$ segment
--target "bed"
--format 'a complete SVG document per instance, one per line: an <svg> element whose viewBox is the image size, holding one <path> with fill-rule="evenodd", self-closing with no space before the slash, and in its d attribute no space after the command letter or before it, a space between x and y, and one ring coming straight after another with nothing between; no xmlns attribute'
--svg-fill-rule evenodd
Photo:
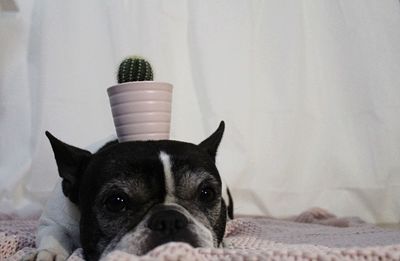
<svg viewBox="0 0 400 261"><path fill-rule="evenodd" d="M288 220L251 216L241 216L228 222L226 232L225 242L223 248L193 248L189 245L184 243L170 243L157 247L145 255L140 257L117 251L112 252L106 256L104 260L215 260L400 260L400 230L383 228L363 222L357 218L347 218L337 219L339 226L326 225L322 220ZM0 217L0 260L20 260L24 256L34 252L35 231L38 222L34 219L30 220L12 219L5 217ZM82 249L77 249L68 260L83 261Z"/></svg>

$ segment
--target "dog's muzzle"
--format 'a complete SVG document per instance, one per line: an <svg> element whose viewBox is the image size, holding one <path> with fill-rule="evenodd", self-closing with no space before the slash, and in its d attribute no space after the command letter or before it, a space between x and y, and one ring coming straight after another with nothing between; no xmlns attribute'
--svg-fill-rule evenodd
<svg viewBox="0 0 400 261"><path fill-rule="evenodd" d="M103 253L103 257L112 250L119 250L137 255L141 255L162 244L170 242L184 242L196 247L210 247L214 246L214 237L210 229L209 229L199 222L185 209L181 206L176 204L161 204L153 207L139 224L133 229L113 239L108 245L106 249Z"/></svg>
<svg viewBox="0 0 400 261"><path fill-rule="evenodd" d="M150 230L152 240L150 241L155 244L161 244L170 241L176 241L187 242L192 244L196 244L195 239L197 236L195 232L190 228L194 223L185 212L182 207L177 206L173 205L160 205L155 207L154 207L147 221L147 226Z"/></svg>

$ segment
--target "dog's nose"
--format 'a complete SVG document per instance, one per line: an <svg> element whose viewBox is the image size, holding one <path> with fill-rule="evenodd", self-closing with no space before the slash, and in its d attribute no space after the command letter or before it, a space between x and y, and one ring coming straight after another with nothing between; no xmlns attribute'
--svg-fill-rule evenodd
<svg viewBox="0 0 400 261"><path fill-rule="evenodd" d="M148 226L151 230L156 231L164 234L168 234L171 235L186 227L188 223L188 219L181 213L175 210L161 210L163 211L159 211L153 215L150 219L148 223Z"/></svg>

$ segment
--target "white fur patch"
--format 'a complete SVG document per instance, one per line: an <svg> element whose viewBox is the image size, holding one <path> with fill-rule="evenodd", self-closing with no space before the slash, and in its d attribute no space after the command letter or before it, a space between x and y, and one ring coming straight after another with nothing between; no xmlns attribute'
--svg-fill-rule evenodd
<svg viewBox="0 0 400 261"><path fill-rule="evenodd" d="M166 192L166 196L164 202L167 203L171 203L175 202L174 196L175 192L175 187L171 166L171 161L170 156L166 153L162 151L161 151L159 156L161 161L163 165L164 173L165 186Z"/></svg>

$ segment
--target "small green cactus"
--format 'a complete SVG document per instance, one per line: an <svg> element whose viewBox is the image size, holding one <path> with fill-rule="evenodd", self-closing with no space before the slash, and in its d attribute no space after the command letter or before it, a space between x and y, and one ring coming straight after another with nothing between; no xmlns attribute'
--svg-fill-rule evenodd
<svg viewBox="0 0 400 261"><path fill-rule="evenodd" d="M136 81L152 81L153 79L153 72L150 63L146 60L142 58L137 56L132 56L134 57L129 57L122 61L119 68L118 75L118 83L122 83Z"/></svg>

